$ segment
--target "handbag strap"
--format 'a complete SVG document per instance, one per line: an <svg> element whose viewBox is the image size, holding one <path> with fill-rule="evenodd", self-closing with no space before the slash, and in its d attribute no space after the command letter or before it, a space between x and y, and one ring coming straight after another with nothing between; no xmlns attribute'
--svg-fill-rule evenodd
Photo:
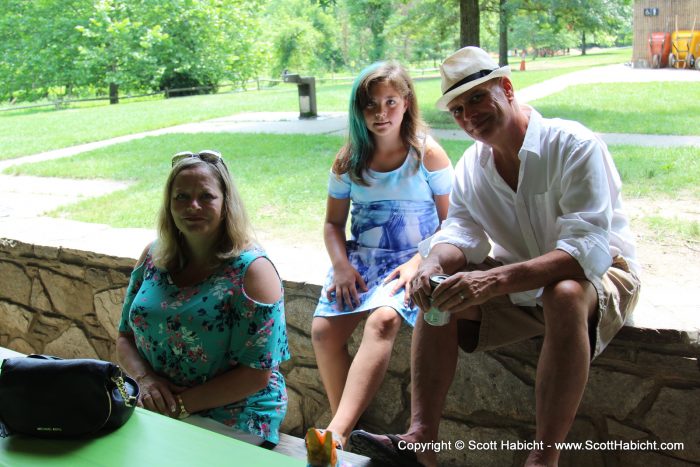
<svg viewBox="0 0 700 467"><path fill-rule="evenodd" d="M116 385L119 392L127 407L135 407L137 400L137 398L129 393L126 387L121 369L114 374L111 379Z"/></svg>

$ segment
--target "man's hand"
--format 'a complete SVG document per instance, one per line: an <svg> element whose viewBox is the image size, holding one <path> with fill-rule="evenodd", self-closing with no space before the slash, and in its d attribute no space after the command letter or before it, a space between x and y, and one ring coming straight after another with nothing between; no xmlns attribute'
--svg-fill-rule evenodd
<svg viewBox="0 0 700 467"><path fill-rule="evenodd" d="M433 305L442 311L454 313L463 311L470 307L482 304L497 295L496 291L496 287L498 280L497 274L489 270L485 271L480 271L460 272L453 275L444 280L432 293Z"/></svg>

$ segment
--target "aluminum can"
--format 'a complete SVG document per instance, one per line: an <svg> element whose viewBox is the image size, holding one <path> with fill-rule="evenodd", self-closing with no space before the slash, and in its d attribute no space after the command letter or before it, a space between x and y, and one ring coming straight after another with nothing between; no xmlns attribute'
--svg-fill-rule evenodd
<svg viewBox="0 0 700 467"><path fill-rule="evenodd" d="M430 325L435 326L443 326L449 323L450 319L450 312L441 311L432 305L429 310L423 314L424 321ZM439 275L434 275L430 277L429 282L433 291L442 282L450 276L441 274Z"/></svg>

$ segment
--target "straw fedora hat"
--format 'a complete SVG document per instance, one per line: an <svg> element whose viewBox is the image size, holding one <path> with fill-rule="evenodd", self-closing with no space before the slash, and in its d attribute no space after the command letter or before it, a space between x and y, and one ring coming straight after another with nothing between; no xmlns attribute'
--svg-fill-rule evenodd
<svg viewBox="0 0 700 467"><path fill-rule="evenodd" d="M436 103L436 107L441 110L448 110L447 104L455 98L473 87L492 79L505 76L510 76L510 66L499 67L483 49L471 46L462 48L446 59L440 67L442 96Z"/></svg>

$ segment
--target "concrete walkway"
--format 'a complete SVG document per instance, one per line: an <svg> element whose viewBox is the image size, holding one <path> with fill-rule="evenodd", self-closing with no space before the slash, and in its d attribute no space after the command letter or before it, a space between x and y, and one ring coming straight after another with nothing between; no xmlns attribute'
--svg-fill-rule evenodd
<svg viewBox="0 0 700 467"><path fill-rule="evenodd" d="M28 243L87 250L116 256L137 258L144 246L154 238L154 231L149 229L118 229L102 225L45 217L43 213L63 205L87 198L99 196L127 187L125 183L103 180L76 180L0 175L0 238L17 239ZM291 133L345 135L347 120L345 112L327 113L316 119L300 120L297 113L247 113L124 136L0 162L0 171L15 164L31 163L72 156L87 151L136 139L174 133L229 132L282 134ZM568 74L519 91L518 100L527 102L561 90L569 85L590 82L635 82L655 80L670 81L700 81L700 73L689 70L655 70L633 69L620 65L613 65ZM263 231L258 236L285 279L321 283L330 264L321 240L319 227L318 238L312 240L313 247L289 245L268 237ZM629 144L655 146L700 145L700 136L681 136L611 134L601 134L602 139L609 144ZM648 310L635 315L635 320L639 325L658 326L658 311L674 313L678 310L662 310L668 291L645 287L640 310ZM697 311L697 306L689 305L676 322L676 327L700 329L697 319L688 319L688 314ZM434 136L439 139L469 139L463 132L456 130L433 130Z"/></svg>

